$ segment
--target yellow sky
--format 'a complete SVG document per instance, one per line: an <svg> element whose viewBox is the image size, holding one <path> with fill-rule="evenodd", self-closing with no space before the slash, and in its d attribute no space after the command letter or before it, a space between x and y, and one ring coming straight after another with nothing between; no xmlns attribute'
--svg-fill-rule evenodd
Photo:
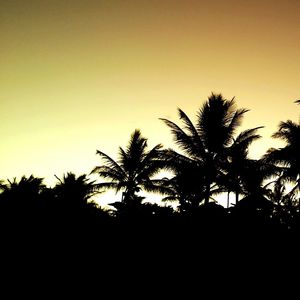
<svg viewBox="0 0 300 300"><path fill-rule="evenodd" d="M88 173L99 161L95 153L97 148L116 158L118 145L125 146L134 128L140 128L151 146L161 142L168 147L173 145L168 128L157 119L163 116L177 122L176 108L180 107L193 118L197 110L212 92L221 93L227 98L235 96L239 107L245 107L251 110L244 118L243 128L266 126L260 133L265 137L253 147L253 155L259 156L268 148L277 144L269 137L276 129L279 122L287 119L298 120L300 108L292 102L300 97L300 1L244 1L240 0L218 1L91 1L12 0L0 2L0 131L1 137L0 160L1 179L32 174L43 177L51 184L56 181L54 174L60 176L65 172Z"/></svg>

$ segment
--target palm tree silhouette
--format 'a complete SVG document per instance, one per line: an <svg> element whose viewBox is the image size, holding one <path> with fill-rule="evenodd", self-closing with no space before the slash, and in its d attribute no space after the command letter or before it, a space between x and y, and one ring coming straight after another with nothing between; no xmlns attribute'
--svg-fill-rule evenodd
<svg viewBox="0 0 300 300"><path fill-rule="evenodd" d="M270 184L275 181L268 181L274 177L278 174L278 168L272 164L268 163L263 159L253 159L248 161L242 179L242 188L244 197L241 201L245 202L250 200L254 206L257 204L259 205L265 203L263 202L269 201L268 196L270 192Z"/></svg>
<svg viewBox="0 0 300 300"><path fill-rule="evenodd" d="M29 177L23 176L19 181L15 178L11 182L8 178L7 183L1 182L0 185L0 190L2 191L1 196L2 201L5 201L9 205L21 208L32 206L36 205L42 192L46 188L43 183L43 179L35 177L31 174Z"/></svg>
<svg viewBox="0 0 300 300"><path fill-rule="evenodd" d="M87 238L89 241L97 232L97 231L101 226L110 224L110 219L111 219L109 211L104 209L96 203L93 197L100 193L96 183L88 178L86 174L81 175L77 177L74 173L69 172L63 175L62 179L56 176L55 177L59 180L52 190L47 205L47 225L51 232L55 232L56 235L61 238L66 234L72 238L77 239L83 239Z"/></svg>
<svg viewBox="0 0 300 300"><path fill-rule="evenodd" d="M279 178L273 182L273 189L270 190L268 197L274 204L274 209L273 216L276 221L278 221L281 226L285 226L285 228L290 229L293 225L294 220L295 220L298 213L299 199L296 194L294 190L288 191L285 183Z"/></svg>
<svg viewBox="0 0 300 300"><path fill-rule="evenodd" d="M163 192L163 187L162 187L154 182L156 181L151 178L161 170L162 163L161 158L161 150L162 146L160 143L148 151L147 148L147 139L142 136L140 130L135 130L131 136L129 143L126 149L119 147L119 159L116 161L106 154L98 150L96 152L103 160L104 164L94 168L91 173L95 173L108 181L97 184L97 188L101 190L112 189L118 192L122 191L122 202L125 204L129 204L133 202L141 202L141 198L136 194L142 190L149 192Z"/></svg>
<svg viewBox="0 0 300 300"><path fill-rule="evenodd" d="M221 169L226 157L226 149L231 146L236 129L241 123L242 117L248 110L243 108L237 110L234 98L230 100L225 100L221 94L212 94L204 104L197 114L196 124L194 125L186 114L180 109L178 109L179 116L185 126L181 128L173 122L166 119L160 119L170 128L176 143L184 154L180 154L169 148L169 156L174 160L188 159L203 171L203 176L200 180L204 179L205 195L205 204L209 203L212 185L216 182L218 177L221 173Z"/></svg>
<svg viewBox="0 0 300 300"><path fill-rule="evenodd" d="M90 181L85 174L76 177L75 173L69 172L61 179L55 176L58 180L58 182L54 188L54 193L56 198L60 204L60 205L65 206L71 208L78 207L82 207L90 205L92 206L96 203L90 200L92 197L99 193L97 186L94 181Z"/></svg>
<svg viewBox="0 0 300 300"><path fill-rule="evenodd" d="M199 182L199 177L203 174L197 174L198 168L195 168L189 161L177 160L176 165L173 163L171 168L175 175L171 179L167 178L163 178L161 181L161 184L169 188L169 192L167 196L162 199L162 201L175 201L179 203L179 207L178 208L180 212L187 212L194 209L194 207L198 207L200 202L204 199L204 185Z"/></svg>
<svg viewBox="0 0 300 300"><path fill-rule="evenodd" d="M178 202L178 210L182 213L190 214L196 211L200 204L205 198L205 180L203 168L193 160L189 159L189 158L168 150L164 152L165 157L164 162L164 168L173 172L174 176L171 178L164 178L160 180L160 184L166 188L167 188L167 196L162 199L163 202L167 201ZM211 187L211 196L218 193L221 190L215 185Z"/></svg>
<svg viewBox="0 0 300 300"><path fill-rule="evenodd" d="M1 194L0 195L0 215L1 222L5 222L7 227L22 229L28 228L23 225L32 225L41 220L43 209L43 192L46 188L42 178L37 178L32 175L28 177L23 176L19 181L15 178L6 182L2 182L0 185Z"/></svg>
<svg viewBox="0 0 300 300"><path fill-rule="evenodd" d="M239 231L239 227L243 231L244 225L249 230L258 234L263 233L265 229L268 230L273 222L274 203L270 200L271 186L274 182L270 179L277 176L277 168L273 165L268 163L263 159L251 159L247 164L241 180L243 198L230 210L233 216L237 217L239 221L235 228Z"/></svg>
<svg viewBox="0 0 300 300"><path fill-rule="evenodd" d="M264 158L269 162L273 163L282 170L280 181L281 180L286 183L294 183L294 191L299 190L300 186L300 125L290 120L279 123L279 130L272 135L274 138L278 138L286 142L286 145L283 147L278 149L272 148L268 150Z"/></svg>
<svg viewBox="0 0 300 300"><path fill-rule="evenodd" d="M249 169L249 164L251 164L252 160L248 158L249 146L255 141L262 137L256 132L262 127L257 127L255 128L249 129L242 132L235 138L233 138L233 142L231 146L227 148L226 158L223 169L226 171L219 177L218 184L224 187L227 191L228 196L227 201L227 206L229 206L229 196L230 192L235 192L235 204L237 204L239 200L239 195L243 192L242 189L243 178L248 177L247 173Z"/></svg>

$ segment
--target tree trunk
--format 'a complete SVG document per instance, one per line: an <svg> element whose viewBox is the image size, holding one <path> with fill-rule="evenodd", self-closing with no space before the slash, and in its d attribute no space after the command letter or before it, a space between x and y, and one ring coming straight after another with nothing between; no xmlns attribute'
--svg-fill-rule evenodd
<svg viewBox="0 0 300 300"><path fill-rule="evenodd" d="M205 202L204 203L205 205L209 203L210 193L210 183L207 183L206 187L205 196Z"/></svg>
<svg viewBox="0 0 300 300"><path fill-rule="evenodd" d="M227 196L227 208L229 208L230 202L230 191L228 191Z"/></svg>
<svg viewBox="0 0 300 300"><path fill-rule="evenodd" d="M236 197L235 202L236 206L239 200L239 193L240 192L236 191Z"/></svg>

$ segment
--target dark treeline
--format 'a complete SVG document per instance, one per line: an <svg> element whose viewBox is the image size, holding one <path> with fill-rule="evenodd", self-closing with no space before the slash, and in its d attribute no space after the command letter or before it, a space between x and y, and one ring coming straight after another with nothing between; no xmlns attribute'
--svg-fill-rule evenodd
<svg viewBox="0 0 300 300"><path fill-rule="evenodd" d="M285 146L279 149L269 149L260 160L248 157L249 146L260 138L259 127L239 131L239 127L247 109L236 108L235 99L227 100L221 95L212 94L197 112L195 125L183 111L178 109L181 126L167 119L161 119L170 129L178 149L165 149L161 144L149 149L146 140L138 129L134 131L126 148L119 148L119 155L117 161L98 149L97 153L102 161L90 173L99 175L99 180L94 181L87 175L78 176L69 172L62 178L57 178L57 184L52 188L45 186L42 179L33 176L1 181L0 208L0 228L2 241L17 243L19 248L25 248L32 243L43 249L58 251L68 244L73 250L79 247L101 251L101 258L110 257L111 260L120 262L122 255L129 254L125 261L133 257L143 257L155 254L157 259L161 254L167 261L172 257L179 261L191 261L200 255L215 254L222 252L223 257L230 257L249 249L254 249L258 244L261 250L263 245L272 245L278 250L282 245L286 247L298 241L300 216L299 212L300 138L300 124L288 120L279 124L279 130L272 135L285 141ZM110 188L122 194L122 201L110 203L111 209L101 207L92 200L98 193L102 193ZM162 197L162 205L155 204L141 196L140 191L160 193ZM214 200L222 193L228 195L228 207L221 206ZM167 171L172 175L168 178L158 178L161 171ZM234 194L234 203L229 206L229 201Z"/></svg>

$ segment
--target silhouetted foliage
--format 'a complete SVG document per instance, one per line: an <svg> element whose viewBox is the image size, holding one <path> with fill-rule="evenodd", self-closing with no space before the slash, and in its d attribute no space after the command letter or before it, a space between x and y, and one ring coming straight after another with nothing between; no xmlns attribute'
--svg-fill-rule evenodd
<svg viewBox="0 0 300 300"><path fill-rule="evenodd" d="M277 168L279 173L277 186L275 186L274 192L278 192L279 187L283 184L288 184L292 185L292 189L284 198L285 205L277 203L277 208L276 212L283 223L294 230L299 230L300 225L299 214L299 198L297 198L299 192L300 184L299 178L300 176L300 125L290 120L284 122L280 122L278 131L273 134L273 137L283 140L286 144L284 147L277 149L271 147L264 156L264 162L274 164Z"/></svg>
<svg viewBox="0 0 300 300"><path fill-rule="evenodd" d="M247 158L247 149L251 142L260 137L255 133L259 127L242 132L235 140L235 135L237 127L241 124L242 118L247 111L246 109L236 109L235 99L227 100L221 95L212 94L197 113L197 118L195 126L187 115L180 109L178 109L180 119L183 121L184 127L182 128L168 120L162 119L171 130L174 137L175 142L184 153L184 155L170 149L164 154L168 157L168 163L167 167L176 171L178 164L185 165L193 165L193 169L198 171L192 173L197 176L198 182L198 187L203 187L198 195L198 205L203 199L207 205L212 194L222 191L222 189L215 189L218 183L222 182L218 187L226 188L229 192L232 190L238 194L239 190L238 184L239 178L238 170L234 170L235 163L240 163L242 158L244 162ZM231 171L230 178L226 175Z"/></svg>
<svg viewBox="0 0 300 300"><path fill-rule="evenodd" d="M55 197L61 206L65 206L71 208L77 208L96 205L95 203L90 201L91 198L99 193L98 188L94 181L89 181L86 175L82 175L77 178L75 174L69 172L64 176L62 180L58 178L58 182L54 188Z"/></svg>
<svg viewBox="0 0 300 300"><path fill-rule="evenodd" d="M272 148L268 150L267 154L265 156L266 161L274 164L280 168L282 172L281 176L281 180L288 183L295 183L294 189L299 189L300 163L300 125L289 120L285 122L281 122L279 126L279 130L275 133L273 135L274 138L278 138L286 142L286 146L282 148L276 149Z"/></svg>
<svg viewBox="0 0 300 300"><path fill-rule="evenodd" d="M226 155L225 159L223 163L223 173L219 176L218 180L218 184L224 187L227 192L229 197L230 192L235 192L235 204L238 204L240 194L244 194L243 185L244 179L248 177L248 173L252 160L248 158L249 147L251 143L260 138L260 134L259 136L256 131L262 127L256 127L258 128L249 129L242 132L235 138L233 138L233 142L231 146L226 149ZM226 206L229 207L229 202Z"/></svg>
<svg viewBox="0 0 300 300"><path fill-rule="evenodd" d="M249 146L261 137L258 133L259 127L245 130L237 134L237 130L247 109L236 109L235 99L227 100L221 95L212 94L199 110L194 124L182 110L178 109L180 119L184 123L182 128L173 122L166 119L161 119L170 128L179 151L164 149L161 143L148 150L148 142L138 129L134 131L126 148L119 148L119 156L117 160L98 150L102 163L93 169L91 173L98 174L102 182L91 181L87 175L65 174L52 188L45 185L42 178L32 176L0 182L0 234L3 244L10 245L12 240L17 241L16 248L20 249L30 244L54 251L66 247L68 254L80 247L88 249L84 257L97 252L101 258L108 259L117 266L128 262L127 268L132 268L131 261L141 261L144 268L152 268L146 260L154 256L161 265L166 256L174 258L170 265L199 263L204 257L224 251L229 255L259 247L270 242L276 249L282 244L291 245L298 240L300 220L299 188L300 184L300 125L291 121L281 122L278 131L272 136L287 142L284 147L277 149L269 149L261 159L249 158ZM110 203L112 209L108 210L101 207L96 203L96 196L109 188L122 193L121 201ZM153 192L162 194L162 201L175 202L175 207L151 203L143 192ZM220 193L228 193L228 205L227 209L217 203L217 198ZM172 171L170 178L157 178L158 173L165 170ZM235 203L229 206L229 195L235 193ZM286 188L292 183L291 189Z"/></svg>
<svg viewBox="0 0 300 300"><path fill-rule="evenodd" d="M42 204L41 197L43 191L46 187L43 183L43 178L37 178L32 175L28 177L24 176L18 181L15 177L12 181L9 180L5 183L1 182L0 189L3 191L0 195L0 202L2 217L8 219L12 221L20 220L29 221L33 218L38 211Z"/></svg>
<svg viewBox="0 0 300 300"><path fill-rule="evenodd" d="M164 168L172 170L175 175L171 179L163 178L160 182L160 184L168 188L167 192L168 196L164 197L161 201L175 201L179 203L178 209L182 213L192 214L194 210L198 208L200 204L205 198L206 194L204 173L205 171L201 166L188 159L173 152L169 150L165 152L165 163ZM218 193L219 190L216 185L211 187L211 196Z"/></svg>
<svg viewBox="0 0 300 300"><path fill-rule="evenodd" d="M162 145L158 144L149 151L147 149L147 139L142 136L139 130L135 130L131 137L126 150L120 147L119 150L119 161L114 160L106 154L98 150L96 154L100 155L104 162L104 164L94 168L92 172L109 181L98 183L97 188L101 190L113 189L117 192L122 191L122 204L116 204L118 209L125 205L129 205L129 207L135 207L140 205L141 199L137 194L142 190L149 192L164 192L164 188L160 185L155 184L156 182L151 178L154 176L161 170L162 163L161 158L161 151Z"/></svg>

